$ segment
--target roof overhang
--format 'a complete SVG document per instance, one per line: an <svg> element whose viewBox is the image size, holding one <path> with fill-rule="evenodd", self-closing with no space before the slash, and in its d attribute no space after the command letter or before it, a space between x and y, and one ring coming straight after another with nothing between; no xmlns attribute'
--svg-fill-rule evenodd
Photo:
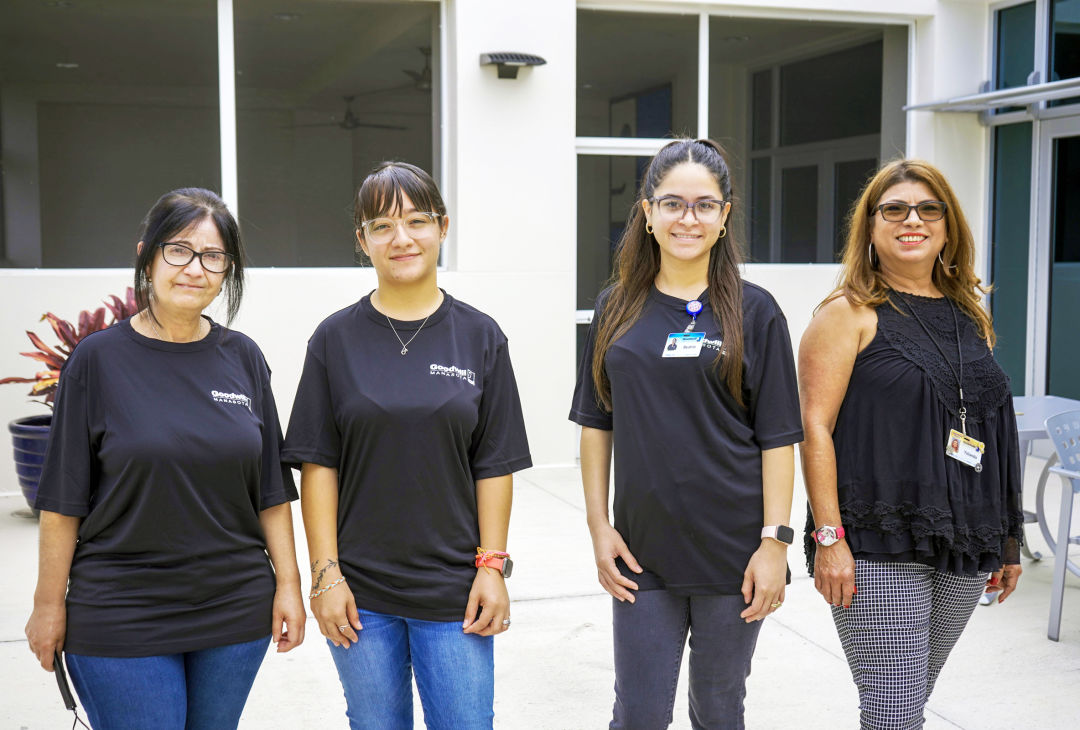
<svg viewBox="0 0 1080 730"><path fill-rule="evenodd" d="M1029 106L1039 102L1080 96L1080 78L1073 78L1064 80L986 92L938 101L907 105L903 111L964 112L987 112L1004 107Z"/></svg>

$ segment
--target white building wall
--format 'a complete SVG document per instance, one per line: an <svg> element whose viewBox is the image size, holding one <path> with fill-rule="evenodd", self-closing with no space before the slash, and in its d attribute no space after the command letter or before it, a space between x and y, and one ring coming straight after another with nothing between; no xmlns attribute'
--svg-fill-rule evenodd
<svg viewBox="0 0 1080 730"><path fill-rule="evenodd" d="M449 99L443 121L448 127L448 200L451 218L448 269L439 276L444 289L494 316L506 331L522 397L534 460L538 464L571 463L575 454L575 428L566 420L576 367L574 316L577 207L575 139L575 3L571 0L451 0L447 3ZM862 0L800 2L771 0L751 4L658 0L648 3L591 1L587 7L641 8L801 18L912 22L911 101L920 101L973 92L986 73L987 3L982 0L943 2L916 0L903 4ZM235 327L253 337L266 352L283 421L287 418L302 365L306 338L324 316L354 301L376 285L372 270L344 269L251 269L249 291ZM29 375L35 364L17 353L31 348L22 331L31 327L51 341L51 330L37 319L47 310L69 319L131 283L127 270L44 270L0 269L0 340L0 375ZM986 133L973 116L913 113L908 118L908 151L938 163L954 183L981 245L985 248ZM796 346L813 308L833 286L838 267L826 265L750 265L745 276L772 291L787 315ZM517 80L499 80L492 67L480 68L479 54L503 49L543 55L548 65L522 71ZM26 385L0 386L0 421L44 411L27 403ZM0 471L11 474L11 449L0 449Z"/></svg>

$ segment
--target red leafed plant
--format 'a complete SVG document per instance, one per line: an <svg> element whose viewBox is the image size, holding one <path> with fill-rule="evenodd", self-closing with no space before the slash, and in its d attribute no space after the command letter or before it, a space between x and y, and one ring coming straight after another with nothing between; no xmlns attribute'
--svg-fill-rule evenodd
<svg viewBox="0 0 1080 730"><path fill-rule="evenodd" d="M46 368L30 378L10 377L0 379L0 384L17 383L33 383L29 395L43 398L43 403L52 406L61 369L78 342L90 334L131 316L137 312L133 288L127 287L124 300L112 294L104 302L104 306L93 311L83 310L79 315L77 328L71 323L50 312L45 313L41 319L48 321L60 342L56 347L50 347L32 331L25 332L38 351L24 352L20 354L43 363ZM112 314L112 320L106 325L106 309Z"/></svg>

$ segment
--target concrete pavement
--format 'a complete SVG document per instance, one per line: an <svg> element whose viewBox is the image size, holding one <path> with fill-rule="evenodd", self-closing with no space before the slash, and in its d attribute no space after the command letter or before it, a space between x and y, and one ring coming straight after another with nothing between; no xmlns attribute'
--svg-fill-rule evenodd
<svg viewBox="0 0 1080 730"><path fill-rule="evenodd" d="M509 583L513 605L513 628L496 640L496 727L511 730L573 730L606 727L614 695L609 597L597 586L577 469L571 467L533 468L517 476L510 542L516 570ZM938 682L927 713L926 729L1003 730L1075 730L1080 727L1080 580L1068 575L1061 642L1046 640L1051 573L1050 561L1025 562L1021 587L1005 604L978 608ZM857 696L827 608L807 577L800 545L788 551L793 576L784 607L763 625L748 687L746 722L750 729L849 728L858 726ZM30 729L70 727L71 715L63 709L52 675L40 670L28 649L22 629L30 610L36 574L36 527L10 477L0 483L8 496L0 496L0 547L4 560L0 596L0 728ZM287 655L269 654L257 679L240 725L244 728L346 728L343 696L324 641L311 621L306 643ZM688 728L685 659L672 728ZM798 480L792 523L799 526L805 505ZM306 550L297 506L298 554L303 566ZM1034 549L1047 550L1036 527L1027 533ZM1033 457L1027 471L1032 482L1043 464ZM416 701L417 728L422 727L422 710Z"/></svg>

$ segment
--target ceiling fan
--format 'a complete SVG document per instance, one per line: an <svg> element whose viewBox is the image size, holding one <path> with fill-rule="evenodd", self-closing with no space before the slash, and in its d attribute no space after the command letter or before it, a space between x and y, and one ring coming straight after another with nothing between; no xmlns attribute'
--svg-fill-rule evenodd
<svg viewBox="0 0 1080 730"><path fill-rule="evenodd" d="M361 92L361 96L409 90L412 91L431 92L433 81L431 62L432 48L428 46L420 46L416 48L424 56L424 65L420 70L406 69L400 70L412 80L410 82L384 88Z"/></svg>
<svg viewBox="0 0 1080 730"><path fill-rule="evenodd" d="M396 130L407 130L406 126L361 121L354 112L351 105L357 95L347 95L342 97L345 102L345 111L339 121L288 125L292 127L323 127L336 126L348 131L360 128L366 128Z"/></svg>

